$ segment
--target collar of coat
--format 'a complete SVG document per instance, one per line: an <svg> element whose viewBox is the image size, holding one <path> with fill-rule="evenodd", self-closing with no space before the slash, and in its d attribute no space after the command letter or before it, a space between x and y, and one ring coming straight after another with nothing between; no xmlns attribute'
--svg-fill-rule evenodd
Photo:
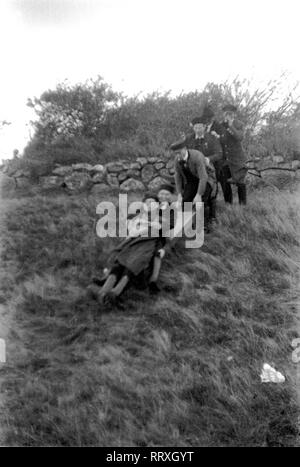
<svg viewBox="0 0 300 467"><path fill-rule="evenodd" d="M181 156L181 155L177 157L177 161L183 163L188 161L189 157L189 152L187 148L184 156Z"/></svg>

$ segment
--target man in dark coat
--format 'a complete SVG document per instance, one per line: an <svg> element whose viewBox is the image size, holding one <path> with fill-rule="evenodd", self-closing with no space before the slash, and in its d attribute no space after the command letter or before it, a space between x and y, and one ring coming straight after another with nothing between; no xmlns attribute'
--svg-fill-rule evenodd
<svg viewBox="0 0 300 467"><path fill-rule="evenodd" d="M238 189L239 204L246 204L246 189L245 178L247 173L246 158L242 145L242 141L244 134L243 124L236 118L237 108L233 105L229 104L223 107L224 117L223 126L225 130L222 137L225 159L227 160L231 175L232 182L236 184Z"/></svg>
<svg viewBox="0 0 300 467"><path fill-rule="evenodd" d="M222 149L222 163L220 163L220 167L217 173L217 180L221 186L225 202L232 203L232 190L231 185L228 181L231 177L231 173L228 164L225 157L225 152L223 144L224 140L225 130L222 123L220 123L215 119L215 115L211 107L208 104L204 109L202 114L202 118L206 125L206 132L217 138L219 142Z"/></svg>
<svg viewBox="0 0 300 467"><path fill-rule="evenodd" d="M224 119L220 125L214 118L214 113L208 105L204 110L202 117L207 120L207 131L214 135L218 136L223 150L223 165L222 169L218 174L218 179L221 184L224 196L226 202L232 203L232 194L231 183L236 183L238 190L239 204L246 204L246 190L245 177L247 173L246 160L245 154L242 147L243 131L243 125L236 117L237 109L235 105L228 104L223 107Z"/></svg>
<svg viewBox="0 0 300 467"><path fill-rule="evenodd" d="M208 158L210 163L212 163L215 169L216 177L218 182L220 178L220 172L223 166L223 153L221 145L217 136L206 131L206 126L207 120L205 115L194 118L191 123L193 127L193 134L186 137L186 144L188 149L195 149L203 153L206 158ZM212 206L214 214L213 217L215 217L216 203L216 196L212 198Z"/></svg>
<svg viewBox="0 0 300 467"><path fill-rule="evenodd" d="M224 131L224 129L222 123L219 123L215 118L215 114L210 105L206 105L203 110L202 114L202 118L204 121L206 125L206 131L219 139L220 143L221 143L220 138Z"/></svg>
<svg viewBox="0 0 300 467"><path fill-rule="evenodd" d="M195 149L203 153L205 157L208 157L213 164L217 174L223 164L223 153L222 148L217 135L211 133L206 131L206 127L207 121L205 114L203 116L197 117L192 120L193 129L194 133L186 138L187 149Z"/></svg>
<svg viewBox="0 0 300 467"><path fill-rule="evenodd" d="M213 166L201 151L187 148L186 138L171 145L171 149L175 152L175 181L178 194L178 201L183 203L188 202L204 202L205 227L208 232L211 221L215 218L215 213L212 201L216 196L217 190L217 185L215 171Z"/></svg>

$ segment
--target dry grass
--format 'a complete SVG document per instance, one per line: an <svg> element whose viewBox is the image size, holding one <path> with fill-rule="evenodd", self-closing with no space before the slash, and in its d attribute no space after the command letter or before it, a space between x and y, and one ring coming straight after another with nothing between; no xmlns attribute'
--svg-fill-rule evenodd
<svg viewBox="0 0 300 467"><path fill-rule="evenodd" d="M115 240L98 240L95 235L95 199L91 197L39 196L19 200L6 219L5 249L2 260L7 267L7 276L1 284L1 296L16 322L13 338L23 344L12 365L7 367L5 381L10 416L7 422L8 443L12 445L103 446L266 446L294 444L297 411L289 361L291 352L290 341L295 335L295 311L286 304L292 296L299 252L299 220L294 194L264 190L252 194L247 209L229 208L220 203L219 225L200 250L186 250L179 245L175 254L166 257L161 276L162 293L153 299L146 290L130 289L123 297L123 307L104 310L83 295L91 277L104 267L108 249ZM261 384L259 376L263 362L273 364L287 375L286 384Z"/></svg>

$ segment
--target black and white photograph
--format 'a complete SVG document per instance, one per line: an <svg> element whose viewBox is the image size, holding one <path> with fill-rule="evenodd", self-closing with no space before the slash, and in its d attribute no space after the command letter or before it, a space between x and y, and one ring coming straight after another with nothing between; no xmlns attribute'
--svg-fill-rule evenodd
<svg viewBox="0 0 300 467"><path fill-rule="evenodd" d="M0 447L98 447L100 460L106 464L184 463L199 462L204 448L300 448L300 118L299 1L288 0L0 0L1 69L0 74Z"/></svg>

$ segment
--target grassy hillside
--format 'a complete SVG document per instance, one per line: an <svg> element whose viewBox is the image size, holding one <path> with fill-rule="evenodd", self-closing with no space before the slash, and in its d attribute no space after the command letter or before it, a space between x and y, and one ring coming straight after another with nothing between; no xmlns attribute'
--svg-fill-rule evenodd
<svg viewBox="0 0 300 467"><path fill-rule="evenodd" d="M295 194L265 189L251 194L248 206L244 210L238 206L227 207L220 201L219 224L200 250L185 250L180 244L175 254L166 257L161 276L162 291L156 298L150 297L147 290L130 290L124 295L122 307L114 309L103 309L83 295L92 276L104 266L109 249L115 241L111 239L100 240L95 236L96 199L83 195L71 197L60 195L49 197L38 196L16 200L6 219L5 247L2 260L7 273L1 284L1 301L7 306L16 323L11 338L20 343L20 351L15 353L14 362L7 367L5 376L9 417L7 422L8 442L16 445L185 446L265 446L295 444L297 409L290 362L291 353L290 340L297 335L295 325L295 310L286 304L295 294L294 287L299 255L299 217ZM264 361L272 364L288 377L284 384L261 384L259 375Z"/></svg>

